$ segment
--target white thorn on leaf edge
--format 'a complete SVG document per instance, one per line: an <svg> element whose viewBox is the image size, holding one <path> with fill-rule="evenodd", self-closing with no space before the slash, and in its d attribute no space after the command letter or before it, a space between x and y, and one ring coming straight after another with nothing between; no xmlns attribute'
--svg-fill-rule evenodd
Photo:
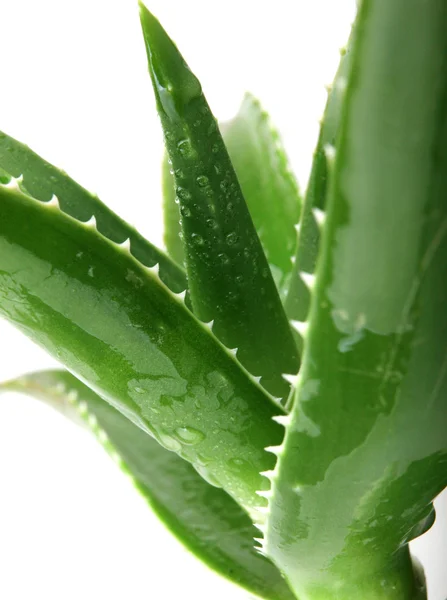
<svg viewBox="0 0 447 600"><path fill-rule="evenodd" d="M315 219L318 225L321 227L324 223L326 216L325 212L322 210L318 208L314 207L312 210Z"/></svg>
<svg viewBox="0 0 447 600"><path fill-rule="evenodd" d="M300 276L305 285L311 290L314 286L316 277L315 274L311 273L307 273L302 271L301 273L300 271Z"/></svg>
<svg viewBox="0 0 447 600"><path fill-rule="evenodd" d="M300 231L301 224L299 221L298 223L294 225L296 231L299 235Z"/></svg>
<svg viewBox="0 0 447 600"><path fill-rule="evenodd" d="M270 511L269 506L257 506L259 507L255 507L255 509L258 513L266 515L267 513L268 515Z"/></svg>
<svg viewBox="0 0 447 600"><path fill-rule="evenodd" d="M46 204L47 207L52 207L56 208L60 210L60 205L59 200L55 194L53 194L51 198Z"/></svg>
<svg viewBox="0 0 447 600"><path fill-rule="evenodd" d="M266 528L265 524L261 523L253 522L255 523L253 523L256 528L264 534L266 532Z"/></svg>
<svg viewBox="0 0 447 600"><path fill-rule="evenodd" d="M96 230L97 224L95 215L92 215L90 219L88 221L84 222L84 225L88 227L95 228Z"/></svg>
<svg viewBox="0 0 447 600"><path fill-rule="evenodd" d="M270 479L275 475L275 471L273 470L268 470L266 471L260 472L260 475L266 477L266 478Z"/></svg>
<svg viewBox="0 0 447 600"><path fill-rule="evenodd" d="M291 415L278 415L272 417L272 420L285 427L287 427L291 422Z"/></svg>
<svg viewBox="0 0 447 600"><path fill-rule="evenodd" d="M130 237L118 244L116 245L118 245L125 250L129 251L130 253L131 247L131 242Z"/></svg>
<svg viewBox="0 0 447 600"><path fill-rule="evenodd" d="M283 450L283 446L281 445L277 446L271 446L265 447L265 451L273 454L277 456L279 456Z"/></svg>
<svg viewBox="0 0 447 600"><path fill-rule="evenodd" d="M186 290L181 291L183 292L177 292L179 293L172 292L174 296L182 300L183 301L185 300L186 292Z"/></svg>
<svg viewBox="0 0 447 600"><path fill-rule="evenodd" d="M307 321L301 322L303 321L291 321L291 325L303 338L306 334L308 329L308 323Z"/></svg>
<svg viewBox="0 0 447 600"><path fill-rule="evenodd" d="M253 540L259 544L262 549L264 546L264 539L262 538L253 538Z"/></svg>
<svg viewBox="0 0 447 600"><path fill-rule="evenodd" d="M298 380L298 374L282 374L282 378L287 382L293 387L295 387Z"/></svg>
<svg viewBox="0 0 447 600"><path fill-rule="evenodd" d="M332 144L328 143L326 144L325 144L323 149L328 162L333 163L335 159L336 154L336 150L334 146Z"/></svg>
<svg viewBox="0 0 447 600"><path fill-rule="evenodd" d="M228 351L234 356L236 356L238 351L238 348L231 348L233 349L228 348Z"/></svg>
<svg viewBox="0 0 447 600"><path fill-rule="evenodd" d="M17 178L11 176L10 182L2 184L3 187L7 189L18 191L20 191L20 187L18 186L22 183L23 179L23 176L21 175Z"/></svg>
<svg viewBox="0 0 447 600"><path fill-rule="evenodd" d="M146 270L147 270L154 274L158 276L159 274L159 263L155 263L154 265L150 266L145 266Z"/></svg>
<svg viewBox="0 0 447 600"><path fill-rule="evenodd" d="M267 499L271 498L272 494L272 491L270 490L259 490L255 493L259 496Z"/></svg>

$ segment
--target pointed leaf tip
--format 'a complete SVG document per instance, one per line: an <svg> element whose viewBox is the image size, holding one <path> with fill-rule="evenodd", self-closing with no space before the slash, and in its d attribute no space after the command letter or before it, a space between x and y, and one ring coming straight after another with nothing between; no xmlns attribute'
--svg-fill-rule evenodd
<svg viewBox="0 0 447 600"><path fill-rule="evenodd" d="M190 101L201 94L201 86L198 80L190 70L176 46L154 15L148 10L144 4L139 1L140 19L147 52L149 70L153 84L158 106L163 112L167 118L173 121L177 121Z"/></svg>

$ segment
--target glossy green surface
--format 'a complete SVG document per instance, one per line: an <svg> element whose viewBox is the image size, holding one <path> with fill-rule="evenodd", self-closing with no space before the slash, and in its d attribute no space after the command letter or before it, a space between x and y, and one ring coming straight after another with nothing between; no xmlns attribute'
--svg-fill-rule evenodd
<svg viewBox="0 0 447 600"><path fill-rule="evenodd" d="M8 175L21 179L20 188L26 191L36 199L46 203L56 196L62 211L80 221L86 222L94 218L98 231L112 241L119 244L129 240L131 252L141 263L149 267L159 264L159 278L175 292L180 292L186 289L186 274L162 252L121 219L94 195L86 190L74 181L65 173L42 159L28 147L0 131L0 183L8 182ZM1 175L2 170L4 174L3 181Z"/></svg>
<svg viewBox="0 0 447 600"><path fill-rule="evenodd" d="M219 125L224 142L241 187L242 192L280 294L284 300L288 288L292 267L292 258L295 253L297 238L295 226L299 221L301 202L297 182L291 170L278 133L271 124L268 114L262 108L258 100L250 94L246 94L239 110L234 118ZM165 242L169 255L181 265L184 261L184 252L180 235L181 230L179 206L176 202L174 177L166 156L163 163L163 185L165 232Z"/></svg>
<svg viewBox="0 0 447 600"><path fill-rule="evenodd" d="M270 418L282 411L243 370L235 359L189 311L180 297L175 296L160 280L156 272L141 265L126 249L115 244L98 233L94 227L81 223L61 212L58 208L35 200L20 191L0 186L0 313L138 425L152 435L167 448L176 451L193 464L206 479L223 487L248 510L261 503L255 492L269 483L260 473L271 467L273 458L264 452L264 447L281 439L283 429Z"/></svg>
<svg viewBox="0 0 447 600"><path fill-rule="evenodd" d="M406 543L432 522L431 502L447 483L447 64L447 5L443 0L415 1L364 0L361 8L353 45L352 65L329 191L321 251L295 405L272 479L273 487L265 548L301 599L408 599L416 596Z"/></svg>
<svg viewBox="0 0 447 600"><path fill-rule="evenodd" d="M44 371L24 376L0 386L0 391L16 391L33 396L52 406L73 420L84 422L111 455L132 478L137 488L147 500L153 510L171 531L185 546L210 567L235 583L267 600L292 600L294 596L277 570L267 559L256 552L253 547L253 539L257 533L248 516L232 498L222 490L208 485L198 474L191 465L163 447L73 376L65 371Z"/></svg>
<svg viewBox="0 0 447 600"><path fill-rule="evenodd" d="M204 322L214 321L213 330L228 348L237 348L238 359L253 375L261 377L261 383L276 397L286 398L291 387L282 377L282 373L297 373L299 364L296 346L274 281L217 124L202 93L200 82L190 71L177 49L158 22L141 4L140 13L155 96L175 179L177 197L180 205L188 282L194 313Z"/></svg>

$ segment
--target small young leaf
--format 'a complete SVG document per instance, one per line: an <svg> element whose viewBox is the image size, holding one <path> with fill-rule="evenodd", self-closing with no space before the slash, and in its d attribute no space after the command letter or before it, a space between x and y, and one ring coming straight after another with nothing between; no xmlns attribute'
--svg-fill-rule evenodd
<svg viewBox="0 0 447 600"><path fill-rule="evenodd" d="M254 550L253 539L256 535L256 530L245 512L227 493L206 483L190 464L164 448L72 375L64 371L46 371L30 374L0 386L0 391L14 391L30 395L45 402L77 422L83 423L94 433L105 448L119 463L122 469L131 476L137 488L146 499L153 510L166 526L185 546L210 567L228 579L267 600L293 600L293 596L279 572L269 561Z"/></svg>
<svg viewBox="0 0 447 600"><path fill-rule="evenodd" d="M287 397L289 386L282 377L282 373L297 373L299 364L296 345L265 256L240 188L239 184L216 122L203 95L199 81L190 71L177 49L155 18L140 4L141 21L146 44L150 71L169 156L172 164L182 219L182 230L185 249L188 282L194 313L203 321L214 321L213 330L228 348L238 348L238 359L254 375L262 377L262 383L274 396Z"/></svg>
<svg viewBox="0 0 447 600"><path fill-rule="evenodd" d="M407 542L432 523L431 502L447 483L447 117L447 6L444 1L363 0L353 40L352 64L329 191L321 250L295 404L275 472L266 539L266 551L284 573L297 596L328 599L335 588L339 598L396 599L416 597Z"/></svg>
<svg viewBox="0 0 447 600"><path fill-rule="evenodd" d="M58 206L37 201L19 190L0 185L0 313L134 422L168 448L176 451L209 478L229 491L238 502L254 515L260 503L256 491L269 484L259 473L272 467L272 461L263 448L281 441L281 427L272 421L272 416L282 412L211 333L160 280L156 272L141 265L129 251L101 235L90 224L84 224L61 212Z"/></svg>
<svg viewBox="0 0 447 600"><path fill-rule="evenodd" d="M247 93L238 113L232 120L222 124L220 128L245 199L281 296L285 296L292 268L292 258L295 254L297 237L295 227L299 220L301 204L297 182L289 166L288 161L278 133L273 127L267 114L262 108L258 100Z"/></svg>
<svg viewBox="0 0 447 600"><path fill-rule="evenodd" d="M62 211L80 221L87 222L94 216L98 231L112 241L118 243L122 243L129 239L131 244L131 250L138 260L150 268L158 263L160 279L174 292L180 292L186 290L186 277L184 271L175 264L162 252L150 243L134 229L123 221L95 196L91 194L74 181L66 174L41 158L29 148L4 133L0 132L0 168L4 173L16 178L21 178L19 185L22 189L38 200L45 202L50 201L55 195ZM0 184L2 182L0 171Z"/></svg>
<svg viewBox="0 0 447 600"><path fill-rule="evenodd" d="M351 43L347 43L347 49L342 52L339 67L333 83L328 94L328 98L320 130L320 134L314 156L308 187L306 193L300 220L297 249L288 292L285 304L286 311L290 319L301 322L305 322L308 315L312 290L308 286L303 278L307 274L313 274L315 270L319 248L320 232L323 224L318 222L319 213L324 216L325 209L328 186L330 152L336 150L338 133L342 114L342 108L351 67ZM298 343L301 351L303 343Z"/></svg>

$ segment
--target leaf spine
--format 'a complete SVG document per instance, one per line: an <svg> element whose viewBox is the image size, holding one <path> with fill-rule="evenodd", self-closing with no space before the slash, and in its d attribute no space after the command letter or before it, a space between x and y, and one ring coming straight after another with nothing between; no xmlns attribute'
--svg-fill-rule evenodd
<svg viewBox="0 0 447 600"><path fill-rule="evenodd" d="M302 280L309 290L312 290L315 284L315 280L316 278L315 274L302 271L301 270L300 275L300 276Z"/></svg>
<svg viewBox="0 0 447 600"><path fill-rule="evenodd" d="M285 427L289 426L291 422L291 415L287 414L288 415L280 415L274 416L273 415L272 420Z"/></svg>
<svg viewBox="0 0 447 600"><path fill-rule="evenodd" d="M306 321L298 321L292 320L291 323L292 327L302 336L300 337L305 337L306 334L308 329L308 322Z"/></svg>
<svg viewBox="0 0 447 600"><path fill-rule="evenodd" d="M293 387L295 387L298 379L298 374L282 374L282 378L287 382Z"/></svg>
<svg viewBox="0 0 447 600"><path fill-rule="evenodd" d="M323 225L326 217L326 215L324 211L318 208L314 207L312 210L315 220L320 227Z"/></svg>

